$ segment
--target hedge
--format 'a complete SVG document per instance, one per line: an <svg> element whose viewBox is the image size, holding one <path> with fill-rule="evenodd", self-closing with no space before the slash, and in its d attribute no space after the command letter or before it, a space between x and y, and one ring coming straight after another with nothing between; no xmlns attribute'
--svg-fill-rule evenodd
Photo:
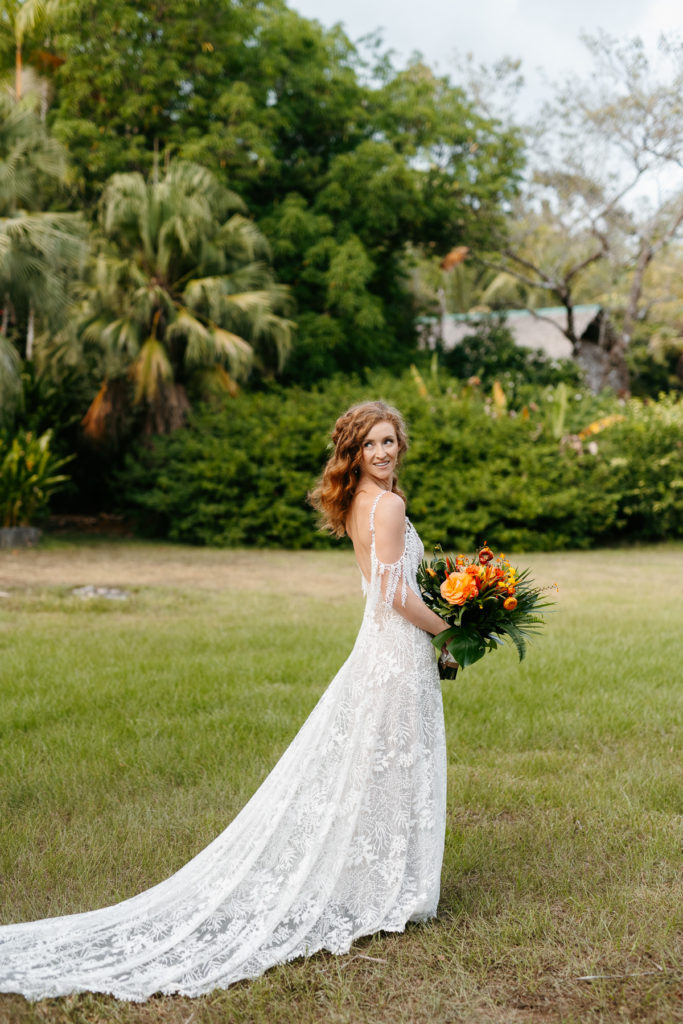
<svg viewBox="0 0 683 1024"><path fill-rule="evenodd" d="M564 384L538 393L537 401L519 410L508 410L500 387L491 396L437 371L425 381L415 370L397 379L377 374L365 383L346 379L332 381L322 389L239 395L220 409L200 408L184 430L140 444L127 460L120 481L122 510L135 515L141 532L183 542L223 546L250 545L297 548L326 546L333 542L319 531L306 498L324 463L335 417L353 402L380 397L400 407L407 421L412 442L400 476L409 500L408 512L426 543L468 549L482 540L504 549L555 550L634 540L664 540L683 536L683 402L664 397L648 404L567 392Z"/></svg>

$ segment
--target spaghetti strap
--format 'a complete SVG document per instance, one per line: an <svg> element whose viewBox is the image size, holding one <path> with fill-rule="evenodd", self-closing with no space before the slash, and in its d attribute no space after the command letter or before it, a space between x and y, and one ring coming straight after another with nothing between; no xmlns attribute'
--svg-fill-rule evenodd
<svg viewBox="0 0 683 1024"><path fill-rule="evenodd" d="M381 491L376 497L373 502L370 513L370 518L369 522L372 541L374 545L374 537L375 533L374 524L375 511L378 503L385 493L389 493L385 491Z"/></svg>

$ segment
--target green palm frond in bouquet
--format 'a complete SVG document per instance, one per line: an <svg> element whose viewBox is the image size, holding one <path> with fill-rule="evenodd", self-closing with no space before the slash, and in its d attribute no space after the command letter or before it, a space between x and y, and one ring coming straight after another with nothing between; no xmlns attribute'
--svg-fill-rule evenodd
<svg viewBox="0 0 683 1024"><path fill-rule="evenodd" d="M486 544L474 555L447 555L437 546L433 558L423 560L418 570L418 580L424 601L450 625L432 640L438 650L446 649L458 665L464 668L481 659L487 651L494 650L508 637L516 647L520 661L525 657L527 643L540 632L544 624L543 611L552 604L543 594L549 587L537 587L528 569L519 572L503 555L496 556ZM446 667L441 663L442 676L454 678L457 667Z"/></svg>

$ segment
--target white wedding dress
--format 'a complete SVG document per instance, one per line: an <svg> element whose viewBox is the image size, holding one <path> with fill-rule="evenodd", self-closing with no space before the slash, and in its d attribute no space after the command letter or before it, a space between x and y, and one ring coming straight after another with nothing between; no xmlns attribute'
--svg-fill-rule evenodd
<svg viewBox="0 0 683 1024"><path fill-rule="evenodd" d="M356 938L379 931L403 931L406 922L432 918L437 911L445 824L446 757L441 691L434 649L427 634L404 619L391 605L397 592L405 602L406 586L418 592L416 573L424 548L415 530L407 520L404 552L397 564L385 565L377 560L374 538L375 499L370 516L372 572L363 621L352 652L272 772L226 830L173 876L131 899L101 910L0 927L0 992L22 993L31 1000L85 991L107 993L124 1000L143 1001L156 992L197 996L261 974L271 966L324 949L338 954L347 952Z"/></svg>

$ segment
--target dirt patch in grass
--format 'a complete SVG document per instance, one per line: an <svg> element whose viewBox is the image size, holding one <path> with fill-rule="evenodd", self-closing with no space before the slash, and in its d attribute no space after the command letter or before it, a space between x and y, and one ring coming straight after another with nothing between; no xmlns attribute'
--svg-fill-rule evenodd
<svg viewBox="0 0 683 1024"><path fill-rule="evenodd" d="M309 596L339 594L346 597L359 594L360 588L359 572L349 549L323 553L310 551L221 550L157 544L104 542L85 542L81 544L0 552L0 589L7 591L39 587L95 585L113 587L151 586L210 590L261 590L266 578L275 590Z"/></svg>

